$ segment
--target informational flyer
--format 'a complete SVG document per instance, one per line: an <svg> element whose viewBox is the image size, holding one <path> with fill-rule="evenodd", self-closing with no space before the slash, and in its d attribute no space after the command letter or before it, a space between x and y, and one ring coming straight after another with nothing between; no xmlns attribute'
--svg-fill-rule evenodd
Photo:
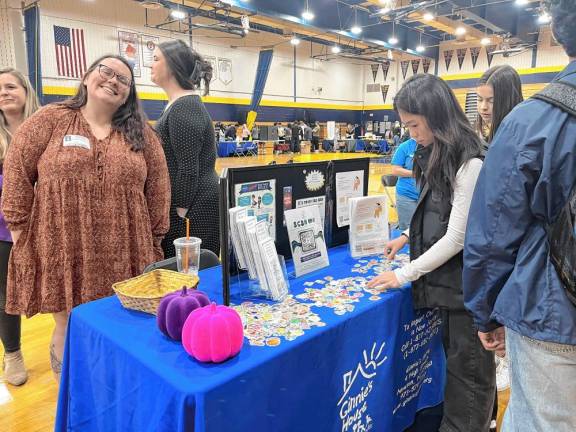
<svg viewBox="0 0 576 432"><path fill-rule="evenodd" d="M119 51L120 56L127 60L133 67L133 73L136 78L141 76L140 46L140 41L138 33L118 31Z"/></svg>
<svg viewBox="0 0 576 432"><path fill-rule="evenodd" d="M257 221L267 220L269 236L274 240L276 239L276 206L275 179L270 180L236 184L235 189L234 201L236 206L246 207L248 216L255 216Z"/></svg>
<svg viewBox="0 0 576 432"><path fill-rule="evenodd" d="M159 41L160 41L159 37L148 35L142 35L142 49L143 67L152 67L153 61L153 55L155 48L159 45Z"/></svg>
<svg viewBox="0 0 576 432"><path fill-rule="evenodd" d="M296 208L300 208L310 206L314 206L318 207L320 213L321 219L321 226L324 227L325 209L326 199L325 201L325 196L318 196L314 197L306 198L296 200Z"/></svg>
<svg viewBox="0 0 576 432"><path fill-rule="evenodd" d="M354 198L349 199L351 217L350 222L349 240L352 257L358 257L383 253L385 246L389 239L388 209L386 196L382 195Z"/></svg>
<svg viewBox="0 0 576 432"><path fill-rule="evenodd" d="M336 173L336 214L338 227L349 226L350 217L349 204L348 202L350 198L360 197L364 196L364 170L359 170L357 171L352 171Z"/></svg>
<svg viewBox="0 0 576 432"><path fill-rule="evenodd" d="M286 211L285 215L291 249L296 275L300 276L330 265L324 236L323 227L319 210L317 206L307 206Z"/></svg>
<svg viewBox="0 0 576 432"><path fill-rule="evenodd" d="M242 269L247 269L247 263L246 254L244 250L245 246L242 241L238 226L238 220L243 219L247 217L247 209L243 207L234 207L229 210L229 224L233 247L235 252L238 263L238 266Z"/></svg>

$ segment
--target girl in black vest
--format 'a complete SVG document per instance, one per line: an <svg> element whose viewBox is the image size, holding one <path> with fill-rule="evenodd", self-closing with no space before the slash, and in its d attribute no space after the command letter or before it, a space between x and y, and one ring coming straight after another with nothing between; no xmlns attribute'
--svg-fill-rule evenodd
<svg viewBox="0 0 576 432"><path fill-rule="evenodd" d="M485 432L489 429L495 389L495 366L493 353L485 350L479 340L471 317L464 307L462 288L463 249L468 213L476 181L482 165L482 141L471 126L451 90L445 82L433 75L415 75L406 81L394 100L394 108L418 145L414 160L414 174L421 190L420 198L409 229L387 245L387 257L392 260L396 253L409 242L411 263L394 271L382 273L369 283L369 287L396 288L411 282L414 305L416 309L439 308L443 315L444 342L447 362L447 380L445 389L443 418L439 431Z"/></svg>

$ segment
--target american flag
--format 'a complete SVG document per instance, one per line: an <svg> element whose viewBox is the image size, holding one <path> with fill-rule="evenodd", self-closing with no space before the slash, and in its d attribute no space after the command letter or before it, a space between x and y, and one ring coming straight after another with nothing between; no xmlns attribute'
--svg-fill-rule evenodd
<svg viewBox="0 0 576 432"><path fill-rule="evenodd" d="M86 70L86 57L84 41L84 33L82 29L77 29L58 26L54 25L54 35L58 73L59 76L63 76L77 78L81 78Z"/></svg>

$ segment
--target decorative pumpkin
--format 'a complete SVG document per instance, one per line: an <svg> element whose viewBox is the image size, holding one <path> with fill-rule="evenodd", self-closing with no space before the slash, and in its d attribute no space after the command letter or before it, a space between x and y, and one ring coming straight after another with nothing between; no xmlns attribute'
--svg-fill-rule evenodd
<svg viewBox="0 0 576 432"><path fill-rule="evenodd" d="M184 286L181 291L177 291L166 295L162 299L159 305L157 313L157 323L160 330L166 335L172 339L180 341L181 339L183 325L190 313L194 310L210 304L210 300L204 292L190 289Z"/></svg>
<svg viewBox="0 0 576 432"><path fill-rule="evenodd" d="M240 352L243 344L243 324L239 315L234 309L213 303L212 304L193 311L187 318L182 331L182 342L186 351L198 361L220 363L234 356Z"/></svg>

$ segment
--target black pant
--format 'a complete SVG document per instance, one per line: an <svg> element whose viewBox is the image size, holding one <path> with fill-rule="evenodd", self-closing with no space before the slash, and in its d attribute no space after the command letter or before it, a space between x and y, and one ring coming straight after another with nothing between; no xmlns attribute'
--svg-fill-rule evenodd
<svg viewBox="0 0 576 432"><path fill-rule="evenodd" d="M494 354L484 349L479 339L471 317L466 311L443 311L444 346L447 362L447 380L444 393L444 403L437 406L419 411L413 425L405 432L488 432L491 420L496 386Z"/></svg>
<svg viewBox="0 0 576 432"><path fill-rule="evenodd" d="M300 140L296 138L297 139L292 138L291 141L291 151L295 153L300 153Z"/></svg>
<svg viewBox="0 0 576 432"><path fill-rule="evenodd" d="M444 342L447 361L447 380L445 390L443 421L439 431L446 432L465 432L470 431L487 432L491 421L496 387L494 353L484 349L479 339L472 319L467 311L445 311L444 316Z"/></svg>
<svg viewBox="0 0 576 432"><path fill-rule="evenodd" d="M0 241L0 338L4 347L5 352L9 353L18 351L20 348L21 320L19 315L13 315L5 313L7 282L7 274L8 262L12 246L12 242Z"/></svg>
<svg viewBox="0 0 576 432"><path fill-rule="evenodd" d="M312 151L316 151L319 150L319 137L315 136L313 136L311 141Z"/></svg>

